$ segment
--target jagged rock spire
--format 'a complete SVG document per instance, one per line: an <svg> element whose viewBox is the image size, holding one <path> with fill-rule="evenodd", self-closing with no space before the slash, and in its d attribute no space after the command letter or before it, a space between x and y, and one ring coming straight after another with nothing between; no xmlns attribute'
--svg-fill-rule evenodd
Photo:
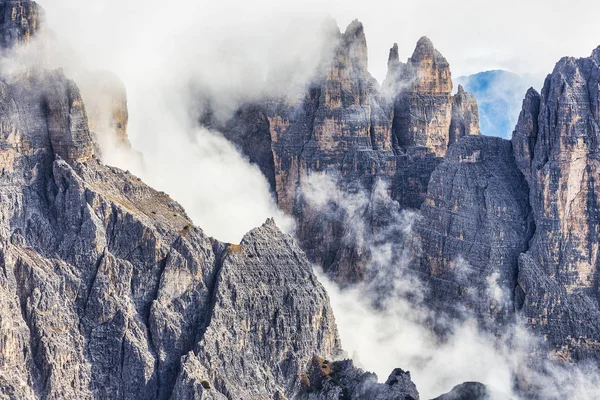
<svg viewBox="0 0 600 400"><path fill-rule="evenodd" d="M452 117L449 136L449 145L453 144L461 138L467 135L480 135L479 124L479 115L477 102L474 95L465 91L461 84L460 86L459 84L457 93L452 97Z"/></svg>
<svg viewBox="0 0 600 400"><path fill-rule="evenodd" d="M435 48L433 44L429 38L423 35L418 41L415 49L411 58L411 62L418 62L422 60L435 57L437 55L442 56Z"/></svg>
<svg viewBox="0 0 600 400"><path fill-rule="evenodd" d="M349 49L349 54L351 62L362 70L367 72L368 66L368 52L366 38L363 25L361 22L356 19L349 24L344 33L344 40Z"/></svg>
<svg viewBox="0 0 600 400"><path fill-rule="evenodd" d="M397 60L397 45L391 49L388 61L388 75L383 87L394 96L394 119L393 124L394 146L398 152L408 147L421 146L429 148L438 156L444 156L449 143L449 132L452 115L452 83L449 65L446 60L434 47L431 41L426 37L422 37L418 42L412 56L408 60L405 67Z"/></svg>
<svg viewBox="0 0 600 400"><path fill-rule="evenodd" d="M433 45L430 39L426 37L422 37L418 42L412 56L409 60L413 67L417 69L417 82L419 91L427 93L446 93L450 94L452 91L452 82L450 68L449 64L445 58Z"/></svg>
<svg viewBox="0 0 600 400"><path fill-rule="evenodd" d="M392 47L393 48L390 48L387 66L388 66L388 76L397 74L398 69L401 64L399 59L398 44L394 43Z"/></svg>
<svg viewBox="0 0 600 400"><path fill-rule="evenodd" d="M517 164L526 179L530 184L531 178L531 165L534 154L534 149L538 132L538 118L540 107L541 96L534 88L530 88L526 93L516 127L512 137L512 142L513 150Z"/></svg>

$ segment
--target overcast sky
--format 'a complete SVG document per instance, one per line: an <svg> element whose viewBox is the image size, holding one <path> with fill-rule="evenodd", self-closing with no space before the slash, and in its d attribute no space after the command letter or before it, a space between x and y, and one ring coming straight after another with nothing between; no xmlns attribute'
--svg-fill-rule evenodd
<svg viewBox="0 0 600 400"><path fill-rule="evenodd" d="M397 41L402 60L410 57L419 37L426 35L449 61L454 77L496 68L531 74L531 84L539 89L543 76L551 71L556 61L564 55L587 56L600 44L600 1L584 0L508 0L488 2L481 0L446 1L436 0L403 1L343 0L214 0L209 2L201 0L39 0L48 15L48 23L59 43L57 62L71 77L80 68L91 70L105 69L115 72L124 82L128 92L130 122L128 134L134 147L145 155L146 170L137 170L128 164L128 157L113 165L130 169L150 184L169 193L183 205L196 223L220 239L235 242L246 232L277 213L265 179L256 168L252 168L218 133L198 130L198 96L189 92L191 86L205 90L216 101L215 112L232 112L243 102L268 94L290 93L289 88L302 88L317 67L329 40L322 34L324 19L333 17L342 30L355 18L363 22L369 47L370 71L381 82L385 76L389 48ZM286 226L279 217L278 224Z"/></svg>
<svg viewBox="0 0 600 400"><path fill-rule="evenodd" d="M524 74L546 75L561 56L588 56L600 43L600 2L591 0L506 0L500 1L466 0L451 1L437 0L402 1L374 0L268 0L172 1L107 0L102 2L87 0L40 0L54 20L61 19L61 24L52 26L60 34L76 34L80 44L87 43L99 49L111 49L99 41L112 42L115 51L121 51L129 45L138 47L146 35L152 41L159 32L166 38L173 37L173 29L188 29L196 20L198 31L207 32L202 39L209 42L222 33L220 29L227 27L233 37L244 34L245 26L255 35L257 25L262 25L267 34L274 19L279 21L329 15L336 19L342 30L352 19L357 18L364 23L368 41L371 73L380 81L385 77L388 50L395 41L399 44L401 58L409 57L419 37L428 36L449 61L454 76L470 74L490 69L501 68ZM309 23L305 35L308 41L313 29ZM119 32L130 35L119 38ZM64 16L69 16L70 21L65 23ZM264 39L257 34L256 41Z"/></svg>

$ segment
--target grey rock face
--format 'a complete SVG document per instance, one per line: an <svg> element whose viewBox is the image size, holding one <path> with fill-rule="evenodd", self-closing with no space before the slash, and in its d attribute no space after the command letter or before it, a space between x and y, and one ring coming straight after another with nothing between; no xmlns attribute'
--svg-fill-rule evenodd
<svg viewBox="0 0 600 400"><path fill-rule="evenodd" d="M514 319L513 291L516 286L518 256L527 249L527 243L534 230L529 220L528 187L513 158L511 143L504 139L481 136L469 136L461 139L450 148L443 162L432 174L426 201L421 208L422 217L415 226L415 232L419 235L422 254L418 270L431 287L429 305L454 317L474 316L490 328L502 328Z"/></svg>
<svg viewBox="0 0 600 400"><path fill-rule="evenodd" d="M526 98L520 120L513 137L517 161L530 183L530 197L536 228L529 250L519 261L519 286L517 290L520 311L532 329L540 333L555 351L553 357L569 360L598 356L599 347L598 338L598 269L600 265L597 249L600 244L599 204L600 190L596 183L600 168L598 160L600 140L600 52L597 48L588 59L563 58L547 78L540 96L530 92Z"/></svg>
<svg viewBox="0 0 600 400"><path fill-rule="evenodd" d="M418 269L430 287L430 304L443 312L458 316L467 310L495 332L517 317L542 340L542 346L535 347L533 359L546 358L567 362L598 358L599 348L597 273L599 263L596 250L598 246L599 192L595 183L598 170L600 61L598 48L589 59L563 58L548 78L540 95L531 89L526 95L520 117L512 138L512 146L501 139L466 137L450 147L445 160L432 175L427 198L421 209L423 217L417 225L423 253ZM490 280L505 293L499 297L489 296Z"/></svg>
<svg viewBox="0 0 600 400"><path fill-rule="evenodd" d="M192 226L184 211L164 194L152 190L130 174L102 165L90 151L94 148L83 106L72 83L54 72L26 82L3 83L2 138L3 155L1 260L4 272L0 278L3 312L0 339L7 350L0 359L0 374L3 378L2 391L23 399L35 395L44 398L151 398L187 397L189 393L206 398L270 398L276 391L292 396L299 375L315 353L334 358L341 350L333 316L325 291L317 281L303 252L271 222L247 235L240 246L221 244L205 236L201 230ZM187 364L199 359L197 366ZM55 116L72 116L64 120Z"/></svg>
<svg viewBox="0 0 600 400"><path fill-rule="evenodd" d="M28 44L33 36L40 27L42 16L42 10L35 2L27 0L2 0L0 3L0 18L2 22L0 24L0 49L8 49L18 44Z"/></svg>
<svg viewBox="0 0 600 400"><path fill-rule="evenodd" d="M229 245L218 253L221 265L214 292L210 323L194 350L194 356L206 369L207 377L219 391L231 398L271 398L275 392L292 398L298 385L299 373L305 369L314 355L319 354L336 357L340 352L341 348L328 298L324 290L316 280L311 267L300 249L289 236L280 234L273 221L269 220L265 225L248 233L239 245Z"/></svg>
<svg viewBox="0 0 600 400"><path fill-rule="evenodd" d="M479 124L479 115L477 102L473 94L465 92L463 87L459 84L457 94L453 96L452 111L452 117L450 127L449 142L450 144L455 143L459 139L467 135L480 135Z"/></svg>
<svg viewBox="0 0 600 400"><path fill-rule="evenodd" d="M508 396L490 389L481 383L475 382L467 382L456 386L449 392L438 397L433 400L509 400Z"/></svg>
<svg viewBox="0 0 600 400"><path fill-rule="evenodd" d="M301 376L302 389L296 399L319 400L337 399L360 400L364 399L381 400L393 399L404 400L419 400L419 395L414 384L411 380L410 373L399 369L394 370L384 384L378 383L375 374L362 371L354 366L352 361L348 360L331 362L321 357L315 357L307 374Z"/></svg>
<svg viewBox="0 0 600 400"><path fill-rule="evenodd" d="M219 129L249 157L250 161L257 164L270 181L280 207L297 220L297 235L310 260L321 265L339 283L351 283L364 279L363 267L368 261L368 249L346 244L359 241L347 237L349 216L333 203L327 210L317 209L307 201L303 188L308 177L315 173L323 173L332 177L341 193L349 194L359 192L372 193L377 182L382 180L390 189L391 195L404 208L419 208L424 201L431 173L439 164L450 141L451 121L454 115L453 137L478 133L477 107L473 97L463 91L452 101L452 83L448 64L427 38L421 39L408 65L397 62L397 47L392 49L388 77L383 89L368 72L367 45L362 23L354 20L343 33L333 31L331 41L337 44L323 69L315 77L305 95L296 100L271 98L263 103L243 106L232 120L220 124L207 118L203 121ZM365 209L365 215L372 215L373 210Z"/></svg>
<svg viewBox="0 0 600 400"><path fill-rule="evenodd" d="M408 59L406 65L398 60L397 46L391 49L388 64L388 75L383 85L386 90L393 95L394 103L394 118L393 122L394 144L396 149L414 146L423 146L432 150L436 155L443 157L449 144L449 133L452 114L452 83L449 65L445 58L435 49L431 41L424 36L418 42L412 57Z"/></svg>
<svg viewBox="0 0 600 400"><path fill-rule="evenodd" d="M540 95L531 87L526 94L516 127L511 140L516 161L527 182L531 183L532 172L531 167L533 160L534 150L537 139L538 129L538 119L540 107Z"/></svg>

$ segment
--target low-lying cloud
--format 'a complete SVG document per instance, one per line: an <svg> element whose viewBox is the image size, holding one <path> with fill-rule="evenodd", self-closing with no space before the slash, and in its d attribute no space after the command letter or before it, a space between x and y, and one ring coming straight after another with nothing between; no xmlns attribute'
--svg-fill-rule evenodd
<svg viewBox="0 0 600 400"><path fill-rule="evenodd" d="M469 23L456 23L456 17L487 25L480 11L466 17L464 9L476 12L481 4L466 0L462 8L440 2L377 4L353 1L343 4L336 1L295 3L269 1L253 2L210 2L120 1L42 0L56 42L43 60L53 67L63 67L69 76L77 77L82 71L111 70L123 80L129 94L129 137L134 148L143 154L143 159L110 141L104 143L106 161L136 173L148 183L182 203L194 221L209 234L236 243L244 233L275 214L281 227L291 228L291 222L279 212L263 175L217 132L199 128L198 123L202 105L195 96L200 88L211 96L216 111L226 117L242 103L269 94L294 92L305 84L315 72L331 45L328 34L331 25L323 21L324 14L336 15L343 24L356 17L364 20L376 77L383 79L389 46L398 40L401 54L410 54L419 36L428 34L460 74L472 73L464 66L475 59L477 67L494 66L505 57L512 69L531 64L514 58L519 55L507 50L516 39L538 37L519 33L544 29L520 17L515 22L528 24L501 48L477 51L492 44L489 32L468 41L475 29ZM423 301L425 288L405 269L412 254L396 240L388 241L390 231L368 232L359 211L374 199L359 192L352 199L339 192L322 177L314 177L312 195L315 205L337 202L355 217L352 235L371 251L370 267L375 279L371 283L342 290L322 277L329 293L345 347L365 369L376 371L382 380L397 365L410 370L424 398L436 396L463 381L478 380L513 396L514 378L535 374L526 367L533 337L517 328L500 339L481 332L473 320L452 328L452 334L442 342L431 332L430 313ZM600 381L592 367L552 367L532 380L541 386L547 397L592 398ZM396 211L388 228L409 238L415 213ZM547 3L525 4L515 8L502 4L506 10L553 8ZM542 69L549 70L548 59L556 60L559 55L543 53ZM374 195L387 202L385 185L379 184ZM503 295L490 280L490 295L501 301ZM560 46L545 38L544 42L568 55L563 39ZM414 21L389 29L397 16ZM501 25L511 30L510 17L505 14ZM527 51L536 54L530 38ZM524 43L514 48L522 53ZM35 58L23 62L43 62ZM418 11L425 6L431 13ZM529 60L530 54L519 54Z"/></svg>
<svg viewBox="0 0 600 400"><path fill-rule="evenodd" d="M399 367L410 371L423 399L434 398L463 382L472 381L482 382L504 399L508 396L514 399L523 398L518 389L534 388L542 399L595 398L600 377L599 367L586 364L555 364L533 356L532 350L541 348L541 341L519 323L493 334L482 329L467 309L460 320L443 319L447 335L441 339L434 331L433 323L444 317L432 311L426 301L428 288L415 275L409 264L420 256L418 240L412 228L420 214L395 208L384 184L378 181L371 195L365 191L347 194L335 188L335 178L322 174L312 174L303 185L305 195L312 206L318 207L326 213L332 202L347 211L349 228L359 240L358 244L367 250L371 256L367 264L369 280L351 287L341 288L321 272L318 276L329 294L344 348L360 367L376 373L383 382L394 368ZM357 215L362 215L371 202L388 203L391 207L390 225L374 231ZM491 301L505 307L510 302L509 295L498 283L493 273L487 280L487 287L484 293ZM468 273L472 268L460 257L455 260L457 273Z"/></svg>
<svg viewBox="0 0 600 400"><path fill-rule="evenodd" d="M41 1L47 12L47 23L52 33L43 37L44 64L50 68L61 67L84 88L94 86L86 84L85 79L93 79L95 70L111 70L122 80L127 90L129 115L128 135L135 152L131 152L108 137L100 137L105 162L131 171L153 186L168 193L183 205L192 219L210 235L225 241L238 242L245 233L273 216L283 230L291 231L293 223L279 211L266 180L257 168L249 164L239 151L218 132L201 128L198 124L204 105L197 93L210 97L211 109L217 117L228 118L242 103L273 95L300 93L319 67L325 53L331 50L332 21L300 12L293 18L284 10L248 18L255 10L242 4L236 12L226 15L226 2L209 8L195 1L174 3L132 0L124 2L113 0L90 4L82 13L83 3L66 0L58 4ZM83 90L84 101L98 94ZM240 13L246 8L249 14Z"/></svg>

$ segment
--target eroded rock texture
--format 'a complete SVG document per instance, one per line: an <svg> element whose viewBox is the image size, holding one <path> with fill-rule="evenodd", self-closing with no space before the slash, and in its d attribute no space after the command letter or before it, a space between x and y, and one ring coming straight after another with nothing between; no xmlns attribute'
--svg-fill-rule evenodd
<svg viewBox="0 0 600 400"><path fill-rule="evenodd" d="M6 50L18 44L22 45L30 42L32 37L39 29L43 12L39 6L35 2L27 0L0 0L0 50Z"/></svg>
<svg viewBox="0 0 600 400"><path fill-rule="evenodd" d="M496 332L518 317L543 343L535 348L536 355L562 361L597 359L600 354L600 334L598 298L599 192L596 182L599 175L600 95L600 49L596 49L590 58L563 58L548 77L540 94L532 89L526 94L511 144L500 139L481 137L466 137L451 146L444 161L432 175L427 198L421 209L422 218L417 225L422 253L418 269L431 289L429 304L450 315L472 315Z"/></svg>
<svg viewBox="0 0 600 400"><path fill-rule="evenodd" d="M421 209L422 218L418 220L414 230L420 238L421 254L419 270L430 286L430 297L427 302L430 307L448 313L454 318L475 317L490 328L499 330L515 320L513 296L517 278L517 261L520 254L525 251L533 230L529 218L528 187L514 160L510 141L498 138L481 136L470 136L460 140L449 149L444 161L432 174L427 198Z"/></svg>
<svg viewBox="0 0 600 400"><path fill-rule="evenodd" d="M453 96L452 116L450 128L449 142L450 144L454 143L464 136L471 135L480 135L479 124L479 115L477 102L473 94L465 92L463 87L459 84L457 94Z"/></svg>
<svg viewBox="0 0 600 400"><path fill-rule="evenodd" d="M313 356L335 359L342 351L327 294L316 278L305 255L291 237L280 232L271 220L246 235L240 245L223 244L209 237L191 223L184 210L167 195L150 188L133 175L102 164L78 87L59 71L45 71L40 68L25 74L0 77L0 362L0 397L15 399L283 399L296 397L302 389L301 376L309 370ZM403 385L409 385L410 377L402 377Z"/></svg>
<svg viewBox="0 0 600 400"><path fill-rule="evenodd" d="M354 366L352 361L348 360L331 362L321 357L316 357L312 360L311 367L306 374L302 375L301 380L302 388L297 398L311 400L336 400L341 398L352 400L370 399L375 400L395 399L402 400L419 400L419 395L414 384L411 380L410 372L397 369L392 372L385 383L378 383L376 374L362 371Z"/></svg>
<svg viewBox="0 0 600 400"><path fill-rule="evenodd" d="M169 398L172 393L201 393L207 385L229 398L271 398L276 391L286 396L293 395L298 377L315 354L334 358L341 350L326 292L317 281L303 252L270 222L248 234L240 245L225 245L208 238L201 230L193 226L183 210L166 195L152 190L130 174L102 165L93 154L93 139L88 130L86 114L75 85L55 71L40 77L23 77L2 85L2 170L0 195L3 200L0 249L3 270L0 286L3 313L0 334L3 351L0 360L1 391L19 398L130 398Z"/></svg>
<svg viewBox="0 0 600 400"><path fill-rule="evenodd" d="M590 57L581 59L563 58L547 78L540 95L530 91L524 101L523 110L513 137L513 143L518 163L530 183L530 197L536 229L529 251L519 259L519 285L517 289L518 308L533 330L541 334L556 352L555 356L566 360L598 356L600 349L598 274L599 265L598 250L600 243L600 189L597 183L600 167L600 47Z"/></svg>
<svg viewBox="0 0 600 400"><path fill-rule="evenodd" d="M461 90L453 101L452 82L448 64L427 38L421 39L407 65L398 62L397 45L391 50L388 77L382 89L368 71L367 46L363 26L359 21L353 21L343 34L336 29L331 38L334 43L332 54L326 55L323 65L303 95L268 100L263 103L243 106L229 122L219 124L214 121L202 121L215 125L249 157L250 161L257 164L270 181L279 205L284 211L296 218L299 241L311 260L322 265L340 284L361 281L365 274L364 267L368 262L368 248L362 248L348 224L353 215L333 200L325 207L316 207L307 197L305 185L309 177L316 173L327 174L336 183L333 190L338 197L363 192L371 198L378 182L382 182L388 189L390 196L404 208L419 208L425 199L430 176L445 153L449 143L465 135L479 134L477 107L473 97ZM365 221L376 219L375 211L368 205L363 212ZM381 228L373 225L372 232Z"/></svg>
<svg viewBox="0 0 600 400"><path fill-rule="evenodd" d="M396 148L404 148L412 146L423 146L429 148L438 156L443 157L449 144L449 133L452 115L452 82L449 64L443 56L434 47L431 41L424 36L418 42L412 57L405 63L400 63L396 44L391 50L388 65L388 75L383 87L390 92L394 99L394 118L393 122L394 142Z"/></svg>

